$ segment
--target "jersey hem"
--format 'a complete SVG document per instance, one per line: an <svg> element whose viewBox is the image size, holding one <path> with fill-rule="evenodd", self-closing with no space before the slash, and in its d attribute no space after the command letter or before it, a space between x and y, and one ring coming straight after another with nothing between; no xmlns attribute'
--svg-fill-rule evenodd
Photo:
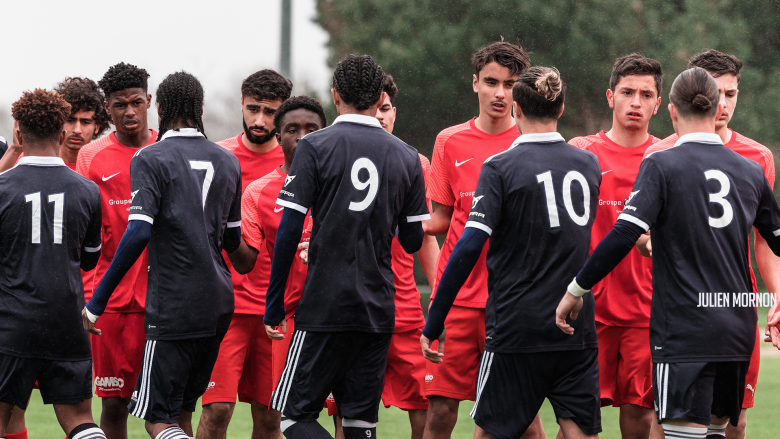
<svg viewBox="0 0 780 439"><path fill-rule="evenodd" d="M157 335L153 335L145 334L145 340L164 341L187 340L189 339L211 337L221 333L227 332L227 327L223 330L218 330L195 333L185 334Z"/></svg>
<svg viewBox="0 0 780 439"><path fill-rule="evenodd" d="M92 358L91 353L84 356L70 356L50 355L30 354L21 352L17 352L6 348L0 348L0 353L5 355L14 357L18 358L33 359L39 359L51 361L66 361L71 362L91 360Z"/></svg>
<svg viewBox="0 0 780 439"><path fill-rule="evenodd" d="M495 353L504 354L523 354L547 352L570 351L581 351L581 350L598 348L598 342L592 342L590 343L586 343L575 345L540 346L536 347L512 348L496 348L487 343L485 345L485 350Z"/></svg>
<svg viewBox="0 0 780 439"><path fill-rule="evenodd" d="M421 328L425 326L425 322L423 318L423 321L417 323L405 325L403 326L396 326L394 332L395 334L402 333L412 331Z"/></svg>
<svg viewBox="0 0 780 439"><path fill-rule="evenodd" d="M692 357L658 357L653 354L652 358L653 363L697 363L724 362L751 361L752 354L747 355L725 356L714 356Z"/></svg>
<svg viewBox="0 0 780 439"><path fill-rule="evenodd" d="M650 326L649 322L646 324L632 324L624 322L613 321L602 319L596 318L595 321L600 324L607 326L613 327L634 328L649 328Z"/></svg>
<svg viewBox="0 0 780 439"><path fill-rule="evenodd" d="M353 331L373 333L387 333L391 334L395 332L395 327L384 328L384 327L377 328L373 327L353 326L320 326L298 325L296 322L296 330L302 330L314 332L340 332Z"/></svg>

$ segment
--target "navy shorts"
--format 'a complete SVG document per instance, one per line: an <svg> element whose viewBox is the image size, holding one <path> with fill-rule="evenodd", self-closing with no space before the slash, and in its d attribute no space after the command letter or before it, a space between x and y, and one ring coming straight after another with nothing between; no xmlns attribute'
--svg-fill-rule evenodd
<svg viewBox="0 0 780 439"><path fill-rule="evenodd" d="M37 380L44 404L74 404L92 398L92 360L66 361L16 357L0 353L0 402L11 404L26 410L34 386Z"/></svg>

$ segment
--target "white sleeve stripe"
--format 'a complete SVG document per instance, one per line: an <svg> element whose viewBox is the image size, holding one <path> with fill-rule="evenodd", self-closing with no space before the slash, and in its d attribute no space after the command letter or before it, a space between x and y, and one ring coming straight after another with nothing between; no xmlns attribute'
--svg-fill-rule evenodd
<svg viewBox="0 0 780 439"><path fill-rule="evenodd" d="M776 229L778 230L773 231L773 235L776 237L780 236L780 229Z"/></svg>
<svg viewBox="0 0 780 439"><path fill-rule="evenodd" d="M147 215L143 214L132 214L128 216L128 221L138 220L145 221L153 225L154 221L155 220L151 217Z"/></svg>
<svg viewBox="0 0 780 439"><path fill-rule="evenodd" d="M618 217L617 219L620 220L624 220L634 224L642 228L645 232L649 230L649 225L640 219L631 215L625 213L621 213Z"/></svg>
<svg viewBox="0 0 780 439"><path fill-rule="evenodd" d="M410 216L407 217L407 221L408 223L417 222L425 220L429 220L431 218L430 214L426 214L422 215Z"/></svg>
<svg viewBox="0 0 780 439"><path fill-rule="evenodd" d="M241 221L239 220L240 221L227 222L226 228L231 228L240 227L241 225Z"/></svg>
<svg viewBox="0 0 780 439"><path fill-rule="evenodd" d="M281 199L277 199L276 204L284 207L293 209L304 214L304 215L308 212L308 208L302 206L292 202L286 201Z"/></svg>
<svg viewBox="0 0 780 439"><path fill-rule="evenodd" d="M474 228L485 231L489 236L492 235L492 229L489 227L481 223L474 221L467 221L465 225L465 227L469 227Z"/></svg>
<svg viewBox="0 0 780 439"><path fill-rule="evenodd" d="M100 251L102 244L101 244L96 247L84 247L84 251L89 252L91 253Z"/></svg>

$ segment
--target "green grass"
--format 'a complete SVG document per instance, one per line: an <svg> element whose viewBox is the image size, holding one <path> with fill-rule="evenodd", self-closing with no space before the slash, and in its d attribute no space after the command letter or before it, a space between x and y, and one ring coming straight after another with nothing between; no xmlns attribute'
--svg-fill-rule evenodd
<svg viewBox="0 0 780 439"><path fill-rule="evenodd" d="M752 439L764 439L777 438L780 430L780 417L777 412L780 401L780 355L772 354L772 350L764 347L766 355L762 355L760 372L754 408L748 410L748 423L747 438ZM26 415L30 438L62 439L64 435L55 418L52 406L42 404L39 391L35 390ZM377 428L377 436L383 439L402 439L409 438L411 433L406 413L394 408L386 409L382 408L379 415L380 421ZM252 426L249 404L238 403L226 437L230 439L249 438ZM468 415L474 403L467 401L460 405L458 422L452 438L473 438L474 423ZM619 439L618 410L610 407L602 409L602 420L603 432L599 437L607 439ZM557 427L552 408L546 401L540 413L548 438L555 438ZM141 439L148 438L143 425L143 421L130 416L128 427L130 439ZM333 424L324 411L319 420L324 427L333 433ZM100 408L100 398L93 398L93 412L95 419L99 420ZM761 325L765 324L767 311L763 308L759 313ZM193 418L195 424L200 414L199 406Z"/></svg>

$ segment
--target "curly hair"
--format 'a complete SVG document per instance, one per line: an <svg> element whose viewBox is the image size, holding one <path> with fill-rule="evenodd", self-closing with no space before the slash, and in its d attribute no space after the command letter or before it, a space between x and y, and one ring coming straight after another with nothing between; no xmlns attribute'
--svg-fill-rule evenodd
<svg viewBox="0 0 780 439"><path fill-rule="evenodd" d="M519 77L513 88L513 99L519 106L524 115L529 119L558 119L565 99L565 86L557 69L539 66L534 66L524 71Z"/></svg>
<svg viewBox="0 0 780 439"><path fill-rule="evenodd" d="M204 101L204 91L198 79L190 73L180 71L169 75L162 81L157 90L157 102L160 108L159 132L157 140L159 141L172 124L181 121L188 127L197 129L206 136L201 115ZM191 122L195 122L195 126L190 126Z"/></svg>
<svg viewBox="0 0 780 439"><path fill-rule="evenodd" d="M327 120L322 105L317 100L307 96L297 96L288 99L278 107L274 115L274 126L280 129L282 120L285 115L290 112L299 109L306 109L318 115L321 122L321 127L327 126Z"/></svg>
<svg viewBox="0 0 780 439"><path fill-rule="evenodd" d="M399 92L399 90L394 81L393 75L386 74L384 81L383 88L383 92L387 93L391 103L392 104L397 96Z"/></svg>
<svg viewBox="0 0 780 439"><path fill-rule="evenodd" d="M732 74L736 76L738 83L740 79L740 72L743 65L741 61L736 57L713 49L709 49L693 56L689 61L687 68L698 67L704 69L714 77L719 77L725 74Z"/></svg>
<svg viewBox="0 0 780 439"><path fill-rule="evenodd" d="M242 82L241 89L242 97L250 97L259 101L266 100L276 101L277 100L284 102L291 96L293 85L291 81L275 71L270 69L263 69L249 76Z"/></svg>
<svg viewBox="0 0 780 439"><path fill-rule="evenodd" d="M366 110L379 101L383 89L385 78L381 66L375 63L370 55L364 55L357 57L350 53L345 59L339 62L335 69L332 82L334 88L345 103L360 111Z"/></svg>
<svg viewBox="0 0 780 439"><path fill-rule="evenodd" d="M69 77L56 86L55 91L61 95L71 106L71 115L81 111L94 111L93 118L98 129L93 137L97 138L110 127L110 118L106 112L103 104L105 99L97 84L89 78Z"/></svg>
<svg viewBox="0 0 780 439"><path fill-rule="evenodd" d="M530 67L530 58L528 54L519 44L515 45L504 41L499 41L478 49L472 56L471 61L475 68L477 77L479 77L480 71L489 63L494 62L509 69L512 76L520 74Z"/></svg>
<svg viewBox="0 0 780 439"><path fill-rule="evenodd" d="M148 81L149 75L146 70L133 65L122 62L109 68L109 69L98 83L104 94L107 100L112 93L131 88L141 88L146 92L148 89Z"/></svg>
<svg viewBox="0 0 780 439"><path fill-rule="evenodd" d="M19 124L19 128L23 135L34 141L43 141L56 139L62 130L65 122L71 111L71 105L61 96L55 92L42 89L36 89L32 91L25 91L20 99L12 105L12 116Z"/></svg>
<svg viewBox="0 0 780 439"><path fill-rule="evenodd" d="M610 78L610 89L614 92L615 88L623 77L633 75L645 75L654 77L657 94L660 96L662 90L663 72L661 65L656 59L649 58L637 53L633 53L619 58L615 61Z"/></svg>

